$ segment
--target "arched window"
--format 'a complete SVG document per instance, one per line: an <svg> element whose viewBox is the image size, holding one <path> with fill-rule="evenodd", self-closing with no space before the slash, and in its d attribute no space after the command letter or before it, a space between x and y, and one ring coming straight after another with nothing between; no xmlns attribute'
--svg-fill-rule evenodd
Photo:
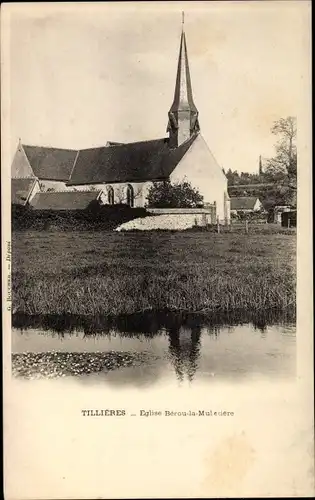
<svg viewBox="0 0 315 500"><path fill-rule="evenodd" d="M127 187L127 204L131 207L135 206L134 205L134 192L133 187L129 184Z"/></svg>
<svg viewBox="0 0 315 500"><path fill-rule="evenodd" d="M108 204L113 205L114 203L114 190L112 186L108 186L107 188L107 192Z"/></svg>

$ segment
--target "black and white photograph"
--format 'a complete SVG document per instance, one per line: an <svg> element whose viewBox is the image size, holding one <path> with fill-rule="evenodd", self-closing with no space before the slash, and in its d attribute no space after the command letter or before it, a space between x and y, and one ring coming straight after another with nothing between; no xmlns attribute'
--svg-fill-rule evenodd
<svg viewBox="0 0 315 500"><path fill-rule="evenodd" d="M311 271L304 282L305 326L300 328L298 318L299 265L308 266L311 232L304 231L310 216L311 158L308 154L310 90L310 2L304 1L200 2L6 4L2 33L4 43L2 96L6 139L2 173L9 224L8 233L2 235L3 260L6 271L3 307L7 318L8 385L12 386L8 420L7 499L195 497L308 496L314 491L312 417L307 393L296 389L300 377L299 336L303 336L306 353L311 350Z"/></svg>

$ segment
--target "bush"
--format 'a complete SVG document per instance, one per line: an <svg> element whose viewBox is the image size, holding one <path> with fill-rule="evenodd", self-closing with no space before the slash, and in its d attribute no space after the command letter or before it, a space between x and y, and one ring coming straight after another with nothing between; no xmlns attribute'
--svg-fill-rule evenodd
<svg viewBox="0 0 315 500"><path fill-rule="evenodd" d="M267 220L267 212L264 210L258 210L260 211L256 211L247 213L238 212L234 217L232 214L232 218L235 219L242 221L249 220L247 221L252 221L259 220L259 221L263 220Z"/></svg>
<svg viewBox="0 0 315 500"><path fill-rule="evenodd" d="M191 184L187 181L179 182L173 184L169 181L164 181L162 182L154 182L148 193L148 206L156 208L194 208L203 206L203 197L197 189L193 188Z"/></svg>
<svg viewBox="0 0 315 500"><path fill-rule="evenodd" d="M101 206L93 201L86 210L70 210L66 211L44 210L34 210L30 207L25 207L16 205L12 205L12 230L23 230L32 229L41 231L46 230L57 229L62 231L81 230L112 230L119 225L135 218L145 217L150 214L143 208L131 208L127 205L122 204Z"/></svg>

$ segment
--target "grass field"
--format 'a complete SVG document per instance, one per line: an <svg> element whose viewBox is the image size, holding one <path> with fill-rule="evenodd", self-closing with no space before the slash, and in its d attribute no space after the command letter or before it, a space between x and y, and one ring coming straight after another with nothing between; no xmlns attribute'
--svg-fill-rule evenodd
<svg viewBox="0 0 315 500"><path fill-rule="evenodd" d="M12 285L13 311L28 314L46 314L111 315L128 314L150 310L167 310L196 312L231 311L259 311L276 308L282 310L295 306L295 231L276 231L263 229L249 234L240 233L220 234L204 232L147 232L125 233L105 232L63 232L15 231L12 236L12 252L13 262Z"/></svg>

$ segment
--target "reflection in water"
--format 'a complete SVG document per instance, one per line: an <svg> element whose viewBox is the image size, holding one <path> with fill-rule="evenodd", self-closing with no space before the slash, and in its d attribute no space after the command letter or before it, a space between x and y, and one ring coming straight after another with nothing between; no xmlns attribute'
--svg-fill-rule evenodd
<svg viewBox="0 0 315 500"><path fill-rule="evenodd" d="M268 325L282 325L295 323L295 309L281 311L271 310L250 312L246 311L234 311L230 313L222 312L207 314L201 314L165 311L146 311L136 314L121 316L91 316L65 315L26 315L22 313L17 313L12 316L12 327L21 329L32 328L39 328L45 330L53 330L57 332L71 332L79 329L84 331L86 335L90 334L94 335L98 333L103 334L108 333L114 330L126 334L131 333L133 337L137 333L152 337L162 329L170 331L174 328L185 326L192 328L196 326L206 326L217 334L222 326L228 327L251 323L256 330L265 331Z"/></svg>
<svg viewBox="0 0 315 500"><path fill-rule="evenodd" d="M200 340L201 330L200 326L190 328L192 329L190 330L186 328L177 329L175 328L169 332L169 346L170 354L172 358L176 374L179 380L183 381L185 372L187 374L189 381L192 381L198 366L198 359L200 352Z"/></svg>
<svg viewBox="0 0 315 500"><path fill-rule="evenodd" d="M84 375L95 373L106 373L107 381L114 383L138 382L149 381L153 383L155 379L175 372L178 382L186 379L191 382L197 377L224 376L234 376L253 374L281 374L289 375L294 373L295 341L294 314L290 313L278 315L273 311L259 316L235 314L231 316L214 315L176 314L168 312L150 313L115 318L105 317L88 318L84 317L62 316L30 317L17 315L13 315L13 372L20 376L31 376L37 372L49 376Z"/></svg>

